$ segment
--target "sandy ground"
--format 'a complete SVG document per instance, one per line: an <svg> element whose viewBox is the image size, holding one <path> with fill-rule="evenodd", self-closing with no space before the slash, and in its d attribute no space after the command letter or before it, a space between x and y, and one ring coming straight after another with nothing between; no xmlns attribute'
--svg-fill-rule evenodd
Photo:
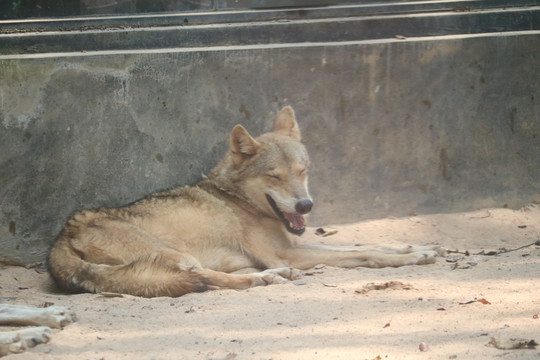
<svg viewBox="0 0 540 360"><path fill-rule="evenodd" d="M540 348L506 350L487 345L494 338L503 340L518 338L540 341L540 247L532 245L523 249L494 256L465 256L456 263L456 254L451 254L432 265L377 269L343 269L321 266L306 272L301 279L286 284L255 288L244 291L224 290L189 295L179 298L162 298L146 299L128 296L110 298L94 294L66 295L56 292L47 273L19 267L3 267L0 271L0 302L38 306L46 302L70 306L77 312L78 321L62 330L54 330L53 339L22 354L10 355L7 359L87 359L91 360L146 359L430 359L540 359ZM515 248L540 240L540 205L532 205L520 210L492 209L466 213L433 215L371 221L344 226L331 226L339 232L329 237L314 236L314 228L301 240L332 245L391 245L439 243L448 249L475 252ZM370 283L383 284L396 281L394 288L361 292ZM428 346L428 351L419 351L421 342Z"/></svg>

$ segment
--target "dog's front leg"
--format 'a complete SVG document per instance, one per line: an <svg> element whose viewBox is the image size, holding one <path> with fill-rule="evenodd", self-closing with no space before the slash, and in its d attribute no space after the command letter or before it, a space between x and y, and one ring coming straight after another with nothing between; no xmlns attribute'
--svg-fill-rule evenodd
<svg viewBox="0 0 540 360"><path fill-rule="evenodd" d="M343 251L320 248L311 248L307 247L296 247L280 251L279 256L287 261L288 266L303 270L311 268L319 264L348 268L359 267L377 268L386 267L398 267L408 265L421 265L434 263L436 258L439 254L436 250L426 249L405 253L392 253L375 249L369 249L349 250Z"/></svg>

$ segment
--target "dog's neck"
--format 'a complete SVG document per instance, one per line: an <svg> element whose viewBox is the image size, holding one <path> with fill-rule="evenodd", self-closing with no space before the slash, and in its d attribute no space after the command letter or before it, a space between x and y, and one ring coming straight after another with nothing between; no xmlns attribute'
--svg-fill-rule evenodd
<svg viewBox="0 0 540 360"><path fill-rule="evenodd" d="M226 196L235 200L234 202L240 207L251 213L261 216L269 216L264 210L259 208L243 191L235 181L236 178L235 173L237 172L231 154L227 153L224 157L211 171L208 175L196 185L207 191L215 193L217 192L223 196Z"/></svg>
<svg viewBox="0 0 540 360"><path fill-rule="evenodd" d="M250 213L260 216L268 216L265 212L258 207L236 187L232 183L219 181L219 179L209 174L209 176L202 179L197 185L200 188L219 197L226 197L233 200L233 202L239 207Z"/></svg>

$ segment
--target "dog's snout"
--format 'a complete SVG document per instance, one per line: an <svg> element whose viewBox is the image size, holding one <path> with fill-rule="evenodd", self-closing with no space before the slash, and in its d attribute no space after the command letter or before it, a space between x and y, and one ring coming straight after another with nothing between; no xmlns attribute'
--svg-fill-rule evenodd
<svg viewBox="0 0 540 360"><path fill-rule="evenodd" d="M295 204L295 209L299 214L306 214L310 212L313 206L313 202L310 200L306 200L308 199L304 200L301 200Z"/></svg>

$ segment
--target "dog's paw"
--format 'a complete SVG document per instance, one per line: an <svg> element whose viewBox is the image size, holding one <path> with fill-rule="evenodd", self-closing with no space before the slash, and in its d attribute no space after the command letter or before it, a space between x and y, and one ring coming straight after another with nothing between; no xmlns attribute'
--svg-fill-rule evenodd
<svg viewBox="0 0 540 360"><path fill-rule="evenodd" d="M71 308L62 306L49 306L51 307L44 308L43 311L47 318L45 325L54 328L62 328L67 325L75 321L76 320L76 316L74 312Z"/></svg>
<svg viewBox="0 0 540 360"><path fill-rule="evenodd" d="M433 245L432 248L433 251L437 252L438 256L443 257L445 257L447 255L447 251L443 246L437 245Z"/></svg>
<svg viewBox="0 0 540 360"><path fill-rule="evenodd" d="M273 272L278 274L282 277L289 280L296 280L302 277L302 271L294 268L286 267L282 267L284 268L278 268L265 270L264 272Z"/></svg>
<svg viewBox="0 0 540 360"><path fill-rule="evenodd" d="M42 326L40 327L35 327L21 330L17 331L20 337L21 341L25 346L26 348L30 348L35 346L39 344L46 343L50 340L52 336L52 332L50 328L46 326Z"/></svg>
<svg viewBox="0 0 540 360"><path fill-rule="evenodd" d="M42 326L44 327L36 327L9 332L0 333L0 356L24 352L27 349L43 343L47 343L51 338L51 329L48 327Z"/></svg>
<svg viewBox="0 0 540 360"><path fill-rule="evenodd" d="M411 255L415 255L417 261L413 264L420 265L432 264L436 262L436 257L440 256L439 255L437 251L432 250L430 251L424 251L416 253L412 253Z"/></svg>
<svg viewBox="0 0 540 360"><path fill-rule="evenodd" d="M438 256L444 257L446 254L446 249L443 247L439 245L426 245L424 246L408 246L404 248L403 247L402 253L417 253L429 251L433 251L437 253Z"/></svg>
<svg viewBox="0 0 540 360"><path fill-rule="evenodd" d="M263 286L273 284L283 284L288 282L288 280L294 280L299 278L302 274L300 270L299 270L286 267L282 268L268 269L258 273L253 274L252 286Z"/></svg>
<svg viewBox="0 0 540 360"><path fill-rule="evenodd" d="M24 345L21 341L20 336L17 332L5 332L0 334L0 357L7 355L11 353L19 353L25 351Z"/></svg>

